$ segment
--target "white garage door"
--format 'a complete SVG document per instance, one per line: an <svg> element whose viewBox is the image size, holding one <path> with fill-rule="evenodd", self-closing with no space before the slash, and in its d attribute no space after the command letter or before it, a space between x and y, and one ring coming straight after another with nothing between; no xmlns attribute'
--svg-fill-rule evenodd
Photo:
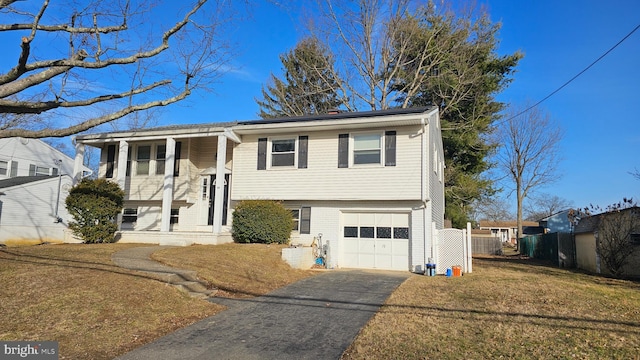
<svg viewBox="0 0 640 360"><path fill-rule="evenodd" d="M343 249L341 267L357 268L380 269L401 270L405 271L409 270L409 215L400 213L343 213L343 226L342 233Z"/></svg>

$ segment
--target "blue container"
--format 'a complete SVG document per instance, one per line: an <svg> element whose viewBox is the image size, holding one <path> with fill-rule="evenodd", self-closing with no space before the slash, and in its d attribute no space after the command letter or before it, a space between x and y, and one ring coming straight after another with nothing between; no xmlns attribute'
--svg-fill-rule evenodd
<svg viewBox="0 0 640 360"><path fill-rule="evenodd" d="M452 270L451 268L447 268L446 271L446 275L447 277L451 277L452 275Z"/></svg>

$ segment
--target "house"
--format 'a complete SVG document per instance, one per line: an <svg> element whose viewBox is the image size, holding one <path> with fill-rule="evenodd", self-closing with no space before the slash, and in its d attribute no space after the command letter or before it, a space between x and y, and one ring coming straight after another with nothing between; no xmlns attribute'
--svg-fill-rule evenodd
<svg viewBox="0 0 640 360"><path fill-rule="evenodd" d="M70 218L65 206L65 199L72 182L72 174L76 168L80 174L90 173L90 169L80 164L76 166L75 160L40 140L15 137L0 139L0 243L7 243L13 241L35 240L42 241L62 241L68 239L67 225Z"/></svg>
<svg viewBox="0 0 640 360"><path fill-rule="evenodd" d="M479 230L490 230L492 235L499 238L504 242L508 242L515 244L518 237L517 230L518 229L516 221L491 221L481 220L479 223ZM538 228L538 223L533 221L523 221L522 224L523 228L523 232L522 236L530 234L534 234L541 233L541 229Z"/></svg>
<svg viewBox="0 0 640 360"><path fill-rule="evenodd" d="M545 230L545 233L553 233L557 232L562 233L571 233L573 230L573 225L569 218L569 212L573 209L566 209L543 218L538 221L539 226Z"/></svg>
<svg viewBox="0 0 640 360"><path fill-rule="evenodd" d="M627 264L623 267L624 275L634 277L640 277L640 207L631 207L619 211L599 214L581 218L575 227L574 231L576 260L576 266L580 269L595 273L602 273L607 274L608 270L604 264L598 249L598 243L603 235L601 226L604 216L611 216L626 219L619 223L616 222L615 218L609 222L610 226L618 227L629 231L629 240L631 247L624 249L630 254L627 260ZM635 218L633 224L629 224L629 220Z"/></svg>
<svg viewBox="0 0 640 360"><path fill-rule="evenodd" d="M265 120L173 126L133 131L76 136L77 152L76 163L81 164L85 145L101 149L99 175L117 182L125 190L125 206L121 220L120 241L184 245L195 243L216 244L232 241L231 232L232 213L237 201L253 199L279 200L291 210L296 220L291 242L307 245L320 238L328 247L328 267L341 267L410 270L420 269L433 254L433 232L444 227L443 151L437 107L329 114Z"/></svg>

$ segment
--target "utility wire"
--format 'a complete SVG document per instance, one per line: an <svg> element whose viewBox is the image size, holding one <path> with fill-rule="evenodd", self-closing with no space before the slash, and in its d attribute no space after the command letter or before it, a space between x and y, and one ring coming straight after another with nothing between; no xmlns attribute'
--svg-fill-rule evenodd
<svg viewBox="0 0 640 360"><path fill-rule="evenodd" d="M500 123L509 121L527 112L536 107L549 98L558 92L584 73L601 60L611 52L628 38L636 31L640 28L640 23L630 32L612 47L604 53L589 65L558 88L538 102L515 115L514 115L507 119L499 122Z"/></svg>

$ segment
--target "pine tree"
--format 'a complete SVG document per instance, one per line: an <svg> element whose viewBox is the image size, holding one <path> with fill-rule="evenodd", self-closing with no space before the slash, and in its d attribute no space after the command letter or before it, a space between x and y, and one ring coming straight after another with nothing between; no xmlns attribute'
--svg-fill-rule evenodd
<svg viewBox="0 0 640 360"><path fill-rule="evenodd" d="M326 48L323 48L315 38L306 38L299 42L296 47L286 54L280 56L284 72L284 78L281 79L272 74L270 84L262 88L263 100L255 99L260 107L259 116L263 119L326 113L331 109L337 108L342 104L335 91L336 80L332 57Z"/></svg>

